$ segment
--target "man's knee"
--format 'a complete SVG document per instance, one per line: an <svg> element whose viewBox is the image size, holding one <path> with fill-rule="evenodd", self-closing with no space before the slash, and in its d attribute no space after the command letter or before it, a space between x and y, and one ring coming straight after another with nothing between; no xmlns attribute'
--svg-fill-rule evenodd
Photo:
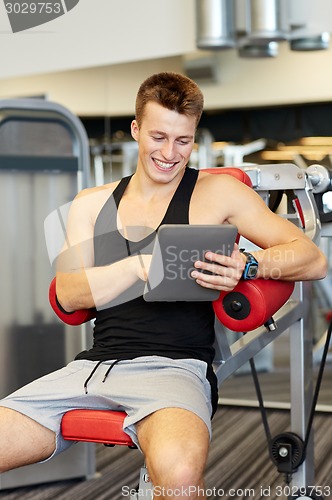
<svg viewBox="0 0 332 500"><path fill-rule="evenodd" d="M151 457L147 456L146 461L152 482L155 486L161 489L161 494L165 493L165 498L203 498L202 489L204 472L206 460L206 451L202 448L200 444L191 443L190 445L181 443L170 442L165 446L160 446L156 452L156 449ZM199 492L202 495L198 496Z"/></svg>
<svg viewBox="0 0 332 500"><path fill-rule="evenodd" d="M197 489L203 485L203 477L209 446L209 434L208 429L204 422L194 414L186 410L169 408L156 412L139 423L137 427L139 441L146 460L147 466L154 486L162 489L159 496L165 491L169 492L163 498L182 498L178 494L170 495L170 491L178 492L183 490L190 491L190 495L182 496L189 499L204 498L204 495L197 495Z"/></svg>

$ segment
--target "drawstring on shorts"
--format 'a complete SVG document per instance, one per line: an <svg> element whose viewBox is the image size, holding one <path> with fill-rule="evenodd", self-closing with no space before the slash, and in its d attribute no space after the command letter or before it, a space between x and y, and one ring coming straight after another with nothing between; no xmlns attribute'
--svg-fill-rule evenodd
<svg viewBox="0 0 332 500"><path fill-rule="evenodd" d="M120 360L121 359L118 359L114 361L107 370L104 377L102 381L104 383L111 370Z"/></svg>
<svg viewBox="0 0 332 500"><path fill-rule="evenodd" d="M89 382L98 368L103 362L104 361L99 361L94 367L91 372L90 374L84 383L84 388L85 394L88 394L88 387L87 387ZM121 360L119 359L118 359L114 361L107 370L102 381L104 383L113 367Z"/></svg>

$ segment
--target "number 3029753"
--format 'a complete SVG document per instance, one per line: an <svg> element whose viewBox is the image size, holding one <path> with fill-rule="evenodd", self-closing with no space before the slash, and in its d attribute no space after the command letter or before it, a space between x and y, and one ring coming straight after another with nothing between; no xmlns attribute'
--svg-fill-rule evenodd
<svg viewBox="0 0 332 500"><path fill-rule="evenodd" d="M43 13L50 14L62 14L62 6L60 2L54 2L56 3L48 2L25 2L21 3L17 2L6 2L5 7L8 14L39 14Z"/></svg>
<svg viewBox="0 0 332 500"><path fill-rule="evenodd" d="M294 487L287 485L285 486L276 486L276 497L283 496L289 497L291 495L309 495L310 499L312 494L318 495L322 495L327 498L330 498L331 490L331 486L309 486L301 488L302 487Z"/></svg>

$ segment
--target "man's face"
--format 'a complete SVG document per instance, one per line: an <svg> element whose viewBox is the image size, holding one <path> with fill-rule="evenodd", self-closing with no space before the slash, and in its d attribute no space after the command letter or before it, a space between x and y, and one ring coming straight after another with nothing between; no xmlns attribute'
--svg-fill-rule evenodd
<svg viewBox="0 0 332 500"><path fill-rule="evenodd" d="M143 169L146 174L152 179L157 182L169 182L177 176L184 169L188 162L193 147L196 125L195 117L185 115L169 110L154 102L148 102L145 108L142 122L140 129L135 119L132 123L131 131L133 138L139 143L139 148L138 171Z"/></svg>

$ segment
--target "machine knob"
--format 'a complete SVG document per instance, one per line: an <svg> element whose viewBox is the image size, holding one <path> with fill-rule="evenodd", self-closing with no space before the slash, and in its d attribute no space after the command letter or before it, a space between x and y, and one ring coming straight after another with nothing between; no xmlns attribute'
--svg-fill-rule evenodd
<svg viewBox="0 0 332 500"><path fill-rule="evenodd" d="M237 312L241 310L242 308L242 303L238 300L233 300L230 305L231 309L235 312Z"/></svg>
<svg viewBox="0 0 332 500"><path fill-rule="evenodd" d="M332 171L323 166L318 164L313 164L306 169L306 172L311 182L314 194L320 193L324 193L331 190L332 186Z"/></svg>

